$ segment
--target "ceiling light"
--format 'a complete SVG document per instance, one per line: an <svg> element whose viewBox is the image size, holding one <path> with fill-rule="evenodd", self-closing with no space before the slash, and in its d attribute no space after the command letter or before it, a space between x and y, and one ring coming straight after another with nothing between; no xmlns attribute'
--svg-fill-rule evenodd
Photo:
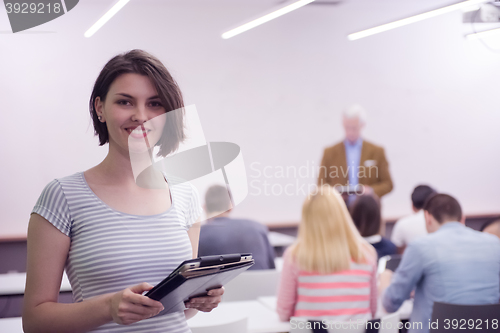
<svg viewBox="0 0 500 333"><path fill-rule="evenodd" d="M94 34L108 21L121 9L131 0L120 0L109 10L93 25L84 33L84 36L88 38L92 36Z"/></svg>
<svg viewBox="0 0 500 333"><path fill-rule="evenodd" d="M444 7L424 13L420 14L396 21L386 24L375 27L351 34L347 36L349 40L355 40L400 27L434 17L465 8L483 3L489 0L468 0L456 4Z"/></svg>
<svg viewBox="0 0 500 333"><path fill-rule="evenodd" d="M467 40L475 40L483 38L491 37L496 36L500 36L500 28L496 28L496 29L489 30L475 33L469 34L465 36Z"/></svg>
<svg viewBox="0 0 500 333"><path fill-rule="evenodd" d="M274 11L259 18L251 21L231 30L228 31L222 34L222 39L227 39L233 37L237 35L260 25L290 12L297 9L302 7L314 1L315 0L300 0Z"/></svg>

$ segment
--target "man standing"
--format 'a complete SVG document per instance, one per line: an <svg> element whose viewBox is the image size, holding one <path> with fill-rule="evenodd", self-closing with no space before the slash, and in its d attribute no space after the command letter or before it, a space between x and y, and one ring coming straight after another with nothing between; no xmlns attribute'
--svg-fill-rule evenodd
<svg viewBox="0 0 500 333"><path fill-rule="evenodd" d="M384 149L361 138L361 131L365 124L365 111L360 105L353 105L345 110L343 116L343 125L345 132L345 139L341 142L324 150L318 181L319 186L326 184L333 186L361 186L364 191L360 191L368 194L375 193L379 198L393 190L393 185L384 151Z"/></svg>
<svg viewBox="0 0 500 333"><path fill-rule="evenodd" d="M465 227L465 220L460 206L456 199L446 194L436 194L428 199L424 207L424 213L428 235L419 238L410 243L404 253L400 264L394 274L387 270L381 274L379 287L382 294L382 303L387 312L395 312L405 300L410 298L410 294L415 288L415 295L413 309L410 320L411 324L410 332L429 332L429 327L434 301L455 304L477 305L498 303L500 296L500 240L494 236Z"/></svg>

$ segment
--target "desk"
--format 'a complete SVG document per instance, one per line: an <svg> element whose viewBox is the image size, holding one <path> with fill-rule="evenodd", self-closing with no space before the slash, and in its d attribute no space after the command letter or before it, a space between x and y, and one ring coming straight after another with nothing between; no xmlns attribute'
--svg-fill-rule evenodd
<svg viewBox="0 0 500 333"><path fill-rule="evenodd" d="M25 286L26 280L26 273L9 273L7 274L0 274L0 296L24 295ZM63 292L72 291L67 275L64 271L60 291Z"/></svg>
<svg viewBox="0 0 500 333"><path fill-rule="evenodd" d="M16 317L14 318L6 318L0 319L0 332L11 333L23 333L22 322L22 321L21 317Z"/></svg>
<svg viewBox="0 0 500 333"><path fill-rule="evenodd" d="M268 333L289 332L290 328L290 324L287 322L281 322L278 317L277 313L256 300L251 301L244 301L220 303L217 308L208 313L200 312L192 318L187 321L190 328L191 327L201 327L211 325L216 325L226 323L230 320L237 320L248 316L248 333Z"/></svg>
<svg viewBox="0 0 500 333"><path fill-rule="evenodd" d="M268 233L268 237L270 244L274 247L285 247L289 246L295 242L296 238L292 236L277 232L271 231Z"/></svg>

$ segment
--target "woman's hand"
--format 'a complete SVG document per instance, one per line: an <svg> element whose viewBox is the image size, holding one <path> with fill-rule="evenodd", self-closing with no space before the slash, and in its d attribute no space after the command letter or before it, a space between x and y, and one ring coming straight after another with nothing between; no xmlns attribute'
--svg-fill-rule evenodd
<svg viewBox="0 0 500 333"><path fill-rule="evenodd" d="M222 299L222 295L224 294L224 287L220 287L222 288L214 289L208 291L208 296L199 297L193 298L186 302L185 305L188 308L192 308L201 311L205 312L209 312L218 306Z"/></svg>
<svg viewBox="0 0 500 333"><path fill-rule="evenodd" d="M163 310L163 305L159 302L142 295L143 292L151 289L154 287L147 283L141 283L141 284L130 287L116 293L111 297L110 304L110 313L114 322L124 325L128 325L141 320L149 318L156 315Z"/></svg>

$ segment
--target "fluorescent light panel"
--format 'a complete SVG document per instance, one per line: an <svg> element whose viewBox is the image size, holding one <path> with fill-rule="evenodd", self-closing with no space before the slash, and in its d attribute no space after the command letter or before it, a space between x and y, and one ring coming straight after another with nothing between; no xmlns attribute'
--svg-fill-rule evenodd
<svg viewBox="0 0 500 333"><path fill-rule="evenodd" d="M84 33L84 36L88 38L95 34L104 24L108 21L121 9L131 0L120 0L109 10L93 25Z"/></svg>
<svg viewBox="0 0 500 333"><path fill-rule="evenodd" d="M238 27L228 31L222 34L222 39L227 39L235 36L258 26L270 21L274 19L306 5L316 0L300 0L263 16L257 19L253 20Z"/></svg>
<svg viewBox="0 0 500 333"><path fill-rule="evenodd" d="M358 32L348 35L348 40L355 40L383 32L417 22L430 18L434 17L465 8L483 3L489 0L468 0L456 4L444 7L424 13L420 14L396 21Z"/></svg>
<svg viewBox="0 0 500 333"><path fill-rule="evenodd" d="M486 37L491 37L500 36L500 28L496 28L496 29L489 30L475 33L466 35L466 39L469 40L475 40Z"/></svg>

